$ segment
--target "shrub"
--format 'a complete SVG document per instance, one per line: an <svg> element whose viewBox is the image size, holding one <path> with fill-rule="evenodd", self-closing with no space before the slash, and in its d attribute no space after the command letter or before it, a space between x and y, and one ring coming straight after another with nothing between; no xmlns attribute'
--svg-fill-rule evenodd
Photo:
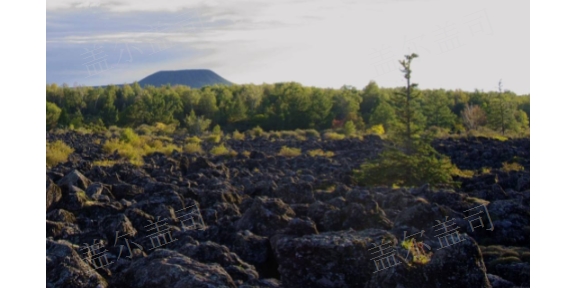
<svg viewBox="0 0 576 288"><path fill-rule="evenodd" d="M264 132L264 130L259 126L257 126L251 130L251 135L256 136L254 137L258 137L263 136Z"/></svg>
<svg viewBox="0 0 576 288"><path fill-rule="evenodd" d="M269 131L268 133L268 137L272 140L281 139L282 137L282 133L279 131Z"/></svg>
<svg viewBox="0 0 576 288"><path fill-rule="evenodd" d="M305 132L305 136L310 137L316 138L320 138L320 133L314 129L308 129L304 130Z"/></svg>
<svg viewBox="0 0 576 288"><path fill-rule="evenodd" d="M326 152L321 149L314 149L316 150L312 150L308 151L308 154L313 157L318 157L316 156L325 157L333 157L334 155L334 153L330 151L326 151Z"/></svg>
<svg viewBox="0 0 576 288"><path fill-rule="evenodd" d="M413 154L407 154L397 149L390 149L383 152L378 159L362 164L360 170L354 170L355 178L359 184L368 186L377 185L420 186L426 183L431 185L444 184L454 184L450 173L454 167L448 158L438 153L430 146L426 144L417 144L415 147L417 152Z"/></svg>
<svg viewBox="0 0 576 288"><path fill-rule="evenodd" d="M214 126L214 127L212 131L212 134L217 135L221 135L222 131L221 133L221 127L218 125Z"/></svg>
<svg viewBox="0 0 576 288"><path fill-rule="evenodd" d="M379 125L374 125L370 127L367 131L367 133L371 134L380 135L384 135L385 131L384 126L381 124L377 124Z"/></svg>
<svg viewBox="0 0 576 288"><path fill-rule="evenodd" d="M285 146L283 146L279 152L278 155L288 157L293 157L301 155L301 149L297 148L292 148Z"/></svg>
<svg viewBox="0 0 576 288"><path fill-rule="evenodd" d="M348 137L356 133L356 127L352 121L347 121L344 126L343 129L343 131L344 135L348 136Z"/></svg>
<svg viewBox="0 0 576 288"><path fill-rule="evenodd" d="M232 138L235 140L243 140L245 139L245 135L242 133L241 133L237 130L235 130L232 135Z"/></svg>
<svg viewBox="0 0 576 288"><path fill-rule="evenodd" d="M66 161L68 158L68 156L75 150L60 140L53 142L46 142L46 164L50 167Z"/></svg>
<svg viewBox="0 0 576 288"><path fill-rule="evenodd" d="M324 139L329 140L341 140L345 138L345 135L340 134L333 132L327 132L325 133L324 134Z"/></svg>
<svg viewBox="0 0 576 288"><path fill-rule="evenodd" d="M184 152L189 153L203 153L203 150L200 144L196 143L189 143L184 146Z"/></svg>
<svg viewBox="0 0 576 288"><path fill-rule="evenodd" d="M215 156L225 155L229 155L232 153L223 145L225 144L221 144L219 145L214 147L210 150L210 154L214 155Z"/></svg>
<svg viewBox="0 0 576 288"><path fill-rule="evenodd" d="M209 135L206 139L207 142L217 144L215 143L219 143L221 141L221 137L220 135L216 135L212 134L213 135Z"/></svg>
<svg viewBox="0 0 576 288"><path fill-rule="evenodd" d="M504 162L503 164L502 162L502 170L506 172L517 171L523 171L524 169L524 167L518 163L513 162L513 163Z"/></svg>
<svg viewBox="0 0 576 288"><path fill-rule="evenodd" d="M142 135L151 135L153 132L154 128L148 125L144 124L138 126L135 131L139 134Z"/></svg>
<svg viewBox="0 0 576 288"><path fill-rule="evenodd" d="M98 161L94 161L93 164L94 166L111 167L118 163L119 163L119 161L113 160L96 160Z"/></svg>
<svg viewBox="0 0 576 288"><path fill-rule="evenodd" d="M174 150L180 152L183 150L179 147L173 144L169 144L163 145L161 144L160 146L156 146L152 148L145 151L145 155L149 155L153 153L158 152L163 154L168 155L172 154Z"/></svg>
<svg viewBox="0 0 576 288"><path fill-rule="evenodd" d="M172 135L176 129L177 127L177 125L175 124L171 124L167 125L163 123L159 122L158 121L155 125L154 129L157 134L162 135Z"/></svg>
<svg viewBox="0 0 576 288"><path fill-rule="evenodd" d="M125 128L127 129L122 130L120 134L120 140L124 142L129 143L135 144L139 142L140 140L139 136L130 128Z"/></svg>
<svg viewBox="0 0 576 288"><path fill-rule="evenodd" d="M202 141L203 140L196 136L192 136L194 137L187 137L185 140L186 143L196 144L200 144Z"/></svg>
<svg viewBox="0 0 576 288"><path fill-rule="evenodd" d="M126 159L131 162L141 162L141 158L143 154L143 151L137 147L132 146L130 143L124 142L117 139L112 139L107 141L103 146L103 149L106 153L111 154L117 151L120 156Z"/></svg>

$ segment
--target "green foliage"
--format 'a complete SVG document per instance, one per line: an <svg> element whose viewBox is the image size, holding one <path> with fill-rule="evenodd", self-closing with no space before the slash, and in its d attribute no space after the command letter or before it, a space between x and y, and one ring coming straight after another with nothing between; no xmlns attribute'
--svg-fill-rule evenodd
<svg viewBox="0 0 576 288"><path fill-rule="evenodd" d="M355 134L356 132L356 128L353 122L351 121L347 121L344 126L343 129L344 136L345 135L349 137Z"/></svg>
<svg viewBox="0 0 576 288"><path fill-rule="evenodd" d="M211 120L209 119L204 118L204 116L197 117L194 113L194 111L191 111L189 115L184 119L184 124L187 129L191 133L198 135L202 134L203 132L207 130L211 123Z"/></svg>
<svg viewBox="0 0 576 288"><path fill-rule="evenodd" d="M56 104L46 101L46 130L49 130L55 128L58 123L58 120L62 111Z"/></svg>
<svg viewBox="0 0 576 288"><path fill-rule="evenodd" d="M360 169L354 171L355 178L360 185L365 185L370 186L374 185L401 186L419 186L426 183L433 185L448 183L452 183L452 177L450 172L452 171L452 165L450 161L447 157L440 155L429 145L419 143L414 146L416 153L409 154L397 149L390 149L383 152L377 160L363 164Z"/></svg>
<svg viewBox="0 0 576 288"><path fill-rule="evenodd" d="M203 150L200 144L198 143L189 143L184 145L183 151L187 153L203 153Z"/></svg>
<svg viewBox="0 0 576 288"><path fill-rule="evenodd" d="M305 132L305 136L308 137L316 138L320 138L320 133L314 129L308 129L304 130Z"/></svg>
<svg viewBox="0 0 576 288"><path fill-rule="evenodd" d="M397 147L387 149L376 159L361 165L360 169L354 171L354 176L357 182L362 185L419 186L427 183L432 185L452 183L451 171L453 170L453 166L448 157L439 154L430 144L430 139L424 135L420 135L420 125L417 98L418 94L416 90L417 84L410 83L411 71L410 65L413 58L419 57L415 54L405 56L405 60L400 61L407 84L405 91L396 93L393 99L398 119L404 128L398 132L398 137L393 138ZM435 110L434 105L430 105L430 110Z"/></svg>
<svg viewBox="0 0 576 288"><path fill-rule="evenodd" d="M497 95L490 98L486 107L487 113L487 118L489 126L496 131L500 131L503 136L507 130L515 130L517 124L515 116L517 108L517 104L512 100L512 96L508 93L503 93L500 91ZM501 86L501 83L498 84Z"/></svg>
<svg viewBox="0 0 576 288"><path fill-rule="evenodd" d="M315 157L333 157L334 155L335 154L331 151L324 151L321 149L315 149L313 150L309 150L308 153L310 156Z"/></svg>
<svg viewBox="0 0 576 288"><path fill-rule="evenodd" d="M341 140L345 138L347 136L340 134L339 134L335 132L327 132L322 136L327 140Z"/></svg>
<svg viewBox="0 0 576 288"><path fill-rule="evenodd" d="M200 138L196 136L191 136L193 137L187 137L185 140L186 143L196 144L200 144L202 142L202 138L201 140Z"/></svg>
<svg viewBox="0 0 576 288"><path fill-rule="evenodd" d="M112 85L105 87L72 87L54 85L46 85L47 116L46 121L47 130L62 127L86 128L94 130L112 126L135 129L140 135L170 135L174 133L184 134L184 129L195 135L202 135L210 127L219 125L222 131L248 131L257 126L267 131L277 131L314 129L318 131L329 129L339 129L348 121L352 121L358 131L379 124L384 126L388 135L408 139L415 137L422 131L433 126L459 131L458 127L470 124L454 115L460 115L470 104L489 114L489 121L476 121L470 131L488 127L502 132L502 125L506 135L529 135L530 96L517 96L509 92L482 92L446 91L439 89L419 91L410 81L410 62L414 56L402 62L407 83L405 88L381 88L374 82L370 82L362 91L350 86L344 86L339 89L307 87L295 82L257 85L212 85L200 89L183 86L141 87L136 83L119 87ZM297 134L301 136L320 137L317 133ZM498 103L500 95L506 104ZM159 129L157 123L166 125ZM267 136L262 130L261 136Z"/></svg>
<svg viewBox="0 0 576 288"><path fill-rule="evenodd" d="M220 145L214 147L210 150L210 154L211 154L214 156L220 156L225 155L230 156L234 156L237 154L236 152L232 150L227 150L229 149L225 147L224 144L220 144Z"/></svg>
<svg viewBox="0 0 576 288"><path fill-rule="evenodd" d="M215 144L220 142L221 141L221 137L220 135L216 135L213 134L209 135L206 139L207 142Z"/></svg>
<svg viewBox="0 0 576 288"><path fill-rule="evenodd" d="M136 144L140 142L140 139L138 135L130 128L123 129L120 135L120 140L127 143Z"/></svg>
<svg viewBox="0 0 576 288"><path fill-rule="evenodd" d="M242 133L241 133L237 130L235 130L232 135L232 138L235 140L243 140L245 139L245 135Z"/></svg>
<svg viewBox="0 0 576 288"><path fill-rule="evenodd" d="M220 125L215 125L212 131L213 136L214 135L220 135L222 134L221 130Z"/></svg>
<svg viewBox="0 0 576 288"><path fill-rule="evenodd" d="M46 166L50 167L66 161L71 153L75 150L60 140L53 142L46 142Z"/></svg>
<svg viewBox="0 0 576 288"><path fill-rule="evenodd" d="M378 135L384 135L385 131L384 126L382 124L378 124L371 127L367 130L367 133Z"/></svg>
<svg viewBox="0 0 576 288"><path fill-rule="evenodd" d="M433 126L450 129L455 124L457 117L450 108L451 102L448 96L441 90L439 90L430 92L425 99L423 109L423 113L427 120L427 127Z"/></svg>
<svg viewBox="0 0 576 288"><path fill-rule="evenodd" d="M264 132L262 128L259 127L261 126L257 126L251 130L250 133L252 135L256 137L258 137L263 136Z"/></svg>
<svg viewBox="0 0 576 288"><path fill-rule="evenodd" d="M503 165L502 170L506 172L517 171L523 171L524 169L524 167L518 163L513 162L511 163L505 162L501 164Z"/></svg>
<svg viewBox="0 0 576 288"><path fill-rule="evenodd" d="M293 157L301 155L301 149L297 148L292 148L285 146L283 146L279 152L278 155L288 157Z"/></svg>
<svg viewBox="0 0 576 288"><path fill-rule="evenodd" d="M410 153L412 152L412 144L417 136L422 130L425 120L425 118L420 109L419 104L416 100L420 98L420 94L415 83L411 83L411 61L419 56L414 53L413 54L405 56L405 60L399 61L403 68L404 77L406 80L406 87L402 90L395 93L391 99L394 105L397 119L401 126L398 126L399 130L396 131L404 148Z"/></svg>
<svg viewBox="0 0 576 288"><path fill-rule="evenodd" d="M395 112L393 107L387 102L383 101L377 106L369 116L369 121L368 121L370 125L376 125L381 124L385 127L392 127L397 126L397 121Z"/></svg>

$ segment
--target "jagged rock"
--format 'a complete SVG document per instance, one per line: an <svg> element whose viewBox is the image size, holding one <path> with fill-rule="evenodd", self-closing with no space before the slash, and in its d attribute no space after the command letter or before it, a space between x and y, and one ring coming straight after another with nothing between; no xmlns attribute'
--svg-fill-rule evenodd
<svg viewBox="0 0 576 288"><path fill-rule="evenodd" d="M70 243L64 240L54 241L46 239L46 287L68 287L72 288L85 287L90 288L94 287L105 288L109 286L104 278L85 262L81 258Z"/></svg>
<svg viewBox="0 0 576 288"><path fill-rule="evenodd" d="M61 179L58 182L58 186L59 186L64 189L66 189L71 186L75 186L83 190L86 190L92 182L77 170L75 169L74 169Z"/></svg>
<svg viewBox="0 0 576 288"><path fill-rule="evenodd" d="M286 227L291 219L295 216L294 211L280 199L276 198L265 198L257 197L254 201L251 208L246 211L242 217L236 224L236 230L249 230L259 235L268 236L274 235L276 231Z"/></svg>
<svg viewBox="0 0 576 288"><path fill-rule="evenodd" d="M279 270L283 287L362 287L370 278L372 273L370 265L368 249L371 243L376 239L390 234L383 230L370 229L358 232L346 231L324 233L299 237L290 236L279 234L271 238L272 247L279 265Z"/></svg>
<svg viewBox="0 0 576 288"><path fill-rule="evenodd" d="M46 219L52 221L68 223L72 223L76 222L76 217L71 212L61 209L55 209L46 214Z"/></svg>
<svg viewBox="0 0 576 288"><path fill-rule="evenodd" d="M408 288L462 287L478 287L490 288L491 286L486 274L486 270L479 247L473 239L465 234L461 234L459 238L464 240L441 249L439 242L430 242L433 252L430 262L423 265L414 265L411 267L399 260L400 264L374 273L367 287L397 287L397 285ZM376 270L374 264L372 269Z"/></svg>
<svg viewBox="0 0 576 288"><path fill-rule="evenodd" d="M258 274L253 266L241 260L236 253L232 252L226 247L210 241L195 245L187 244L179 248L177 252L204 263L218 263L231 275L233 279L238 279L244 282L257 279L259 278Z"/></svg>
<svg viewBox="0 0 576 288"><path fill-rule="evenodd" d="M146 257L133 261L129 267L119 278L122 279L123 284L130 287L162 288L167 287L181 288L190 287L200 287L204 288L215 287L237 287L228 273L219 264L205 264L197 261L177 252L165 249L159 248Z"/></svg>
<svg viewBox="0 0 576 288"><path fill-rule="evenodd" d="M61 199L62 197L62 193L60 187L55 184L50 178L47 178L46 183L46 211L53 209L58 203Z"/></svg>
<svg viewBox="0 0 576 288"><path fill-rule="evenodd" d="M144 189L135 185L133 185L126 183L119 183L117 184L113 184L112 187L112 193L116 199L124 199L131 200L138 195L143 193Z"/></svg>

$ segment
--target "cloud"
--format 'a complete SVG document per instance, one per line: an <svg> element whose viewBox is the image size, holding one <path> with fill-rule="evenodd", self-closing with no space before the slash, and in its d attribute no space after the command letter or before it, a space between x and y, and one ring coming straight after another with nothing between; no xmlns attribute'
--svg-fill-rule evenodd
<svg viewBox="0 0 576 288"><path fill-rule="evenodd" d="M507 79L511 90L527 92L529 88L529 26L518 24L529 18L529 5L518 1L503 4L494 0L475 3L447 0L380 1L376 0L358 1L339 0L291 1L286 0L188 1L112 1L102 0L95 4L78 1L47 1L47 82L71 82L69 71L87 73L80 55L95 45L101 45L114 63L120 61L125 72L113 71L97 77L89 77L88 82L107 81L118 82L138 80L158 70L166 70L200 68L211 69L235 83L297 81L307 85L338 87L347 84L362 87L372 79L384 86L397 86L402 79L394 64L411 50L420 49L421 57L414 63L418 70L414 74L421 86L451 89L458 88L469 89L490 87L501 78ZM479 13L485 20L473 27L493 32L470 36L470 26L465 21L470 13ZM154 47L163 42L173 47L160 53L150 54ZM437 37L457 32L458 38ZM387 62L391 65L389 71L383 71ZM126 61L130 48L132 61ZM445 27L456 27L450 31Z"/></svg>

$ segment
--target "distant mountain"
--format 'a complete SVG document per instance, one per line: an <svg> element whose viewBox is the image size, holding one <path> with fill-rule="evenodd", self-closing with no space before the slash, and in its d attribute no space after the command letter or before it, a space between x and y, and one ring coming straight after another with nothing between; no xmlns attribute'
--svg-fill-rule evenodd
<svg viewBox="0 0 576 288"><path fill-rule="evenodd" d="M232 85L233 83L227 80L210 70L204 69L191 69L189 70L160 71L146 77L139 82L140 86L150 85L158 87L166 84L177 85L185 85L194 88L200 88L204 86L217 84Z"/></svg>

